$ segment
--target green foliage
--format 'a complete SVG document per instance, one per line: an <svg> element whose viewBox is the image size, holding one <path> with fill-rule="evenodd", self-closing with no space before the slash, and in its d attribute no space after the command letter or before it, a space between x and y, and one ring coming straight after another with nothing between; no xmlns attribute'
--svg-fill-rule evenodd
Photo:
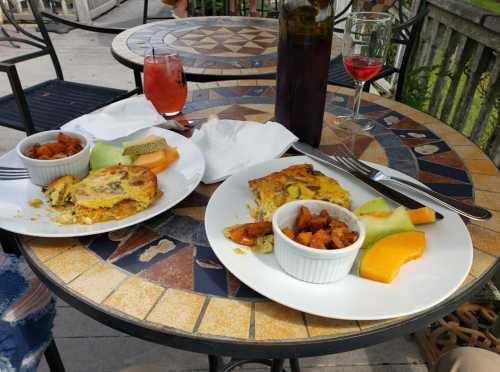
<svg viewBox="0 0 500 372"><path fill-rule="evenodd" d="M424 112L428 104L432 91L432 87L429 83L431 76L441 67L436 65L437 66L421 66L407 71L404 84L402 101L406 104Z"/></svg>
<svg viewBox="0 0 500 372"><path fill-rule="evenodd" d="M468 2L475 5L491 11L493 12L500 13L500 1L496 0L468 0Z"/></svg>

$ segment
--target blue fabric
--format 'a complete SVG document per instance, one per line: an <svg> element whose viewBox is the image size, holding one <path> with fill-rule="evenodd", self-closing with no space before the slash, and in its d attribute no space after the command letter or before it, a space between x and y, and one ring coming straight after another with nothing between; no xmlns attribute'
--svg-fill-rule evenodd
<svg viewBox="0 0 500 372"><path fill-rule="evenodd" d="M24 260L11 255L0 253L0 372L35 372L45 349L52 338L52 329L55 312L55 304L47 288L41 284L31 271Z"/></svg>

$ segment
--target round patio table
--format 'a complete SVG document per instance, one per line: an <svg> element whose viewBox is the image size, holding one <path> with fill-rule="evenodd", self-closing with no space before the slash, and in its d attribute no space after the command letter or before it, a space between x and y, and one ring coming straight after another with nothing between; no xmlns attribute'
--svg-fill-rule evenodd
<svg viewBox="0 0 500 372"><path fill-rule="evenodd" d="M187 79L191 81L206 81L236 79L247 79L272 77L276 74L278 31L278 23L276 19L272 19L249 17L235 17L222 16L218 17L199 17L176 19L142 25L126 30L115 37L111 48L113 56L121 63L133 69L142 71L143 65L144 53L153 47L159 49L179 54L182 60ZM339 53L333 51L332 58ZM334 43L332 49L338 44Z"/></svg>
<svg viewBox="0 0 500 372"><path fill-rule="evenodd" d="M203 223L206 203L218 185L200 185L191 195L172 210L134 227L100 235L81 238L51 239L17 236L19 246L33 270L57 295L82 312L105 324L136 337L177 348L211 355L211 370L215 371L219 360L216 356L231 356L237 358L269 358L275 361L275 371L279 370L281 359L329 354L367 346L420 329L460 306L491 277L498 265L500 253L500 197L497 190L500 180L500 174L490 160L469 140L435 118L396 102L373 95L364 94L361 112L376 123L373 131L356 137L355 151L361 158L389 166L412 176L441 192L465 200L472 200L493 210L493 218L488 221L467 223L474 246L474 256L472 268L461 288L441 304L415 315L380 321L353 321L322 318L299 312L266 299L237 280L217 259L207 241ZM273 117L274 81L239 80L190 85L190 92L184 112L185 118L201 125L211 114L222 118L265 122ZM350 104L352 90L330 86L328 90L324 129L320 148L327 153L342 136L333 126L334 115L344 114ZM296 359L292 359L293 370L298 371Z"/></svg>

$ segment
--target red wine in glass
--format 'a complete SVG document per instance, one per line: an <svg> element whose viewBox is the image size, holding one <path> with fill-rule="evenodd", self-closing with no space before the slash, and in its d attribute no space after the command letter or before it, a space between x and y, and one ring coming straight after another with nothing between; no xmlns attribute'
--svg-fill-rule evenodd
<svg viewBox="0 0 500 372"><path fill-rule="evenodd" d="M374 126L371 122L366 123L358 119L361 95L365 82L375 77L381 70L385 62L388 49L390 45L392 16L388 13L366 12L353 12L348 17L346 21L343 40L343 61L346 72L353 78L355 87L352 115L346 117L349 121L358 126L359 130L369 130ZM341 120L345 117L337 117Z"/></svg>
<svg viewBox="0 0 500 372"><path fill-rule="evenodd" d="M343 58L344 66L349 75L355 80L362 81L366 81L370 80L378 74L382 68L384 64L384 59L382 58L367 57L361 56L347 56Z"/></svg>

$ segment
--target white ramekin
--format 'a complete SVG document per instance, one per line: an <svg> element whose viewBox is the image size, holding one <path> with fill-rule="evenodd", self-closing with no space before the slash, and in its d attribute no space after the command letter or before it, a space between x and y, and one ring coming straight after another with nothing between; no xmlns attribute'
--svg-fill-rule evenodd
<svg viewBox="0 0 500 372"><path fill-rule="evenodd" d="M363 225L354 214L345 208L328 202L315 200L297 200L285 204L275 211L272 222L274 235L274 251L278 262L285 272L298 279L313 283L328 283L337 281L347 276L353 265L360 248L365 238L365 231ZM324 208L332 216L341 220L352 230L358 232L358 239L351 245L341 249L323 250L307 247L294 241L286 236L281 230L286 227L292 228L301 206L306 206L314 214L319 214Z"/></svg>
<svg viewBox="0 0 500 372"><path fill-rule="evenodd" d="M89 170L90 144L86 137L81 134L75 132L63 130L52 130L50 131L40 132L25 138L19 142L16 148L17 153L30 175L31 182L36 185L41 186L46 186L51 183L54 179L64 175L72 175L79 179L86 177ZM45 160L33 159L25 155L31 146L36 143L43 144L51 142L57 142L57 135L61 132L70 136L79 138L82 146L82 150L76 154L65 158L52 160Z"/></svg>

